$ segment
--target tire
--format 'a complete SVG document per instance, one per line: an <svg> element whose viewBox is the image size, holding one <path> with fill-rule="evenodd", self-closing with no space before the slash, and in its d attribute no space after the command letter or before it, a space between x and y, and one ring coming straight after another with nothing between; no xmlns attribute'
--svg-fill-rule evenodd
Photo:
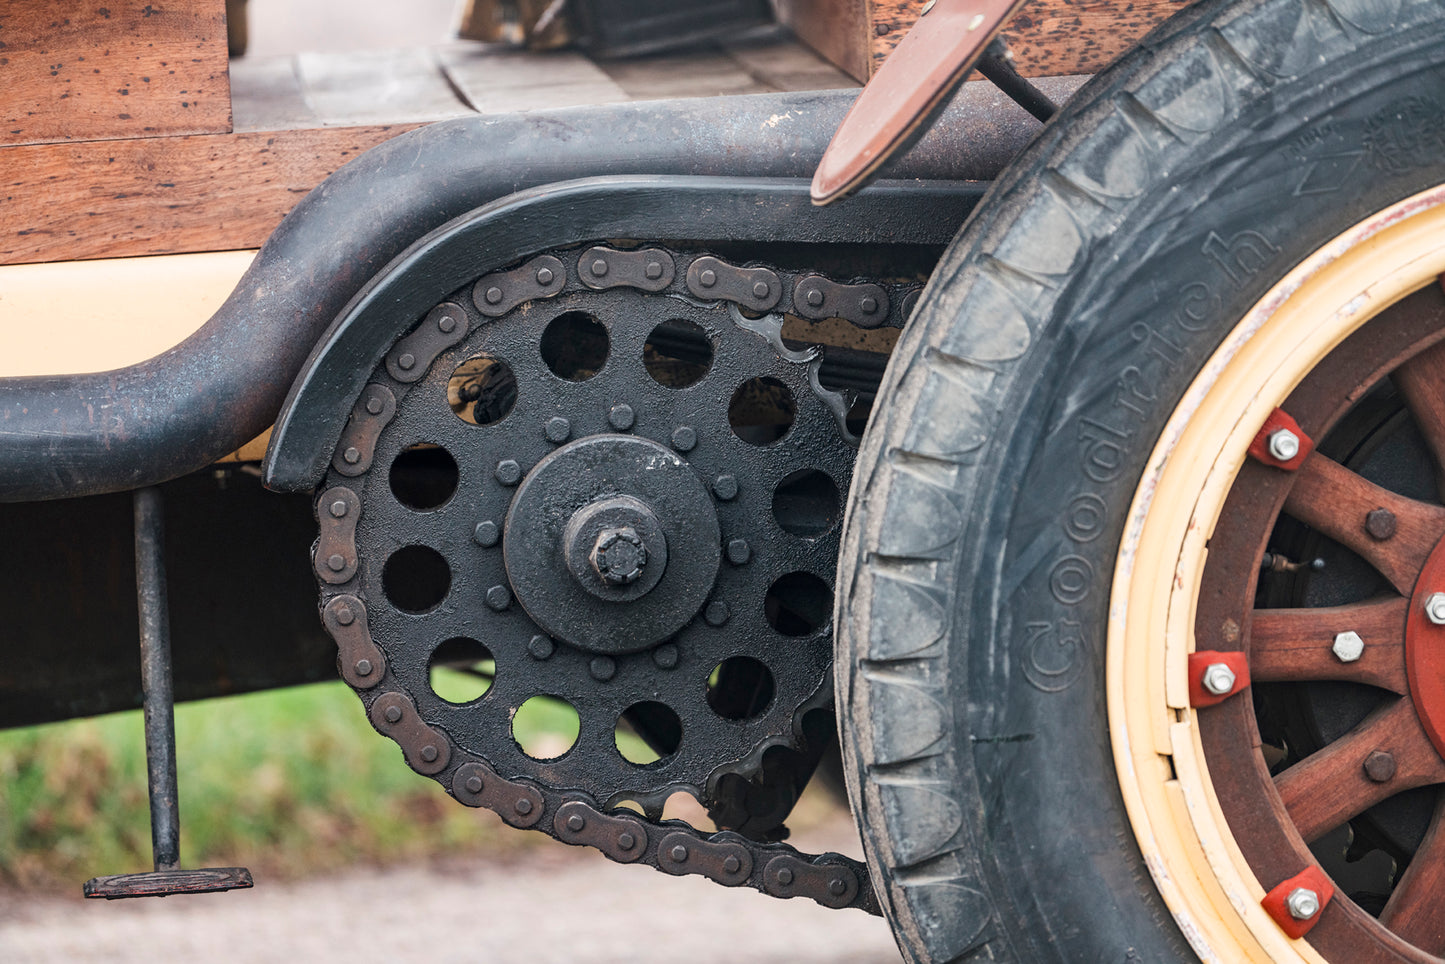
<svg viewBox="0 0 1445 964"><path fill-rule="evenodd" d="M1358 0L1207 0L1180 13L1080 92L1000 180L946 253L893 357L857 464L840 559L836 674L845 770L875 881L899 944L909 961L1133 961L1282 959L1346 961L1420 959L1406 941L1375 932L1343 893L1324 908L1316 935L1298 942L1279 935L1259 899L1300 867L1265 866L1209 808L1218 788L1180 745L1172 757L1140 734L1191 740L1208 713L1179 703L1187 677L1184 643L1159 644L1159 664L1117 625L1124 602L1172 591L1173 568L1137 571L1137 538L1171 521L1151 498L1166 474L1199 498L1205 475L1170 457L1199 402L1237 401L1236 426L1209 429L1221 472L1237 470L1262 420L1313 368L1282 349L1244 391L1219 387L1268 344L1258 321L1315 265L1338 255L1331 239L1362 239L1388 221L1441 205L1417 201L1445 180L1445 5L1433 1L1375 5ZM1285 819L1277 831L1310 858ZM1294 322L1299 341L1327 327ZM1163 571L1163 590L1138 596Z"/></svg>

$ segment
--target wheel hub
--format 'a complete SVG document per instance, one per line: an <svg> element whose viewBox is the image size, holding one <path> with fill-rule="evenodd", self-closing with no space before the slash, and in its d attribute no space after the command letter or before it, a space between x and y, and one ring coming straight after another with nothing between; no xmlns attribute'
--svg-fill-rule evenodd
<svg viewBox="0 0 1445 964"><path fill-rule="evenodd" d="M1445 589L1445 539L1442 539L1428 558L1422 570L1410 603L1405 630L1405 659L1411 699L1422 726L1437 752L1445 759L1445 620L1438 611L1445 596L1440 595Z"/></svg>
<svg viewBox="0 0 1445 964"><path fill-rule="evenodd" d="M503 541L506 569L512 590L530 617L551 636L593 654L620 655L642 651L673 635L697 613L714 585L721 558L721 533L712 498L687 462L664 446L645 438L608 434L573 441L544 458L521 483L506 518Z"/></svg>

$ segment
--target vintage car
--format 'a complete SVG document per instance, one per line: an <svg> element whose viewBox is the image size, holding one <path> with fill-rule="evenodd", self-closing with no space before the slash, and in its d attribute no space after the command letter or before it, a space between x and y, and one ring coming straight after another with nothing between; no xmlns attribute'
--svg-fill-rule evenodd
<svg viewBox="0 0 1445 964"><path fill-rule="evenodd" d="M1198 3L787 0L778 14L866 88L796 45L676 56L670 75L632 61L463 47L320 67L227 64L223 0L155 4L12 1L0 13L0 321L0 726L146 707L156 871L90 881L92 897L170 894L250 885L241 868L179 869L172 702L341 676L373 726L460 803L619 861L886 916L909 961L1434 961L1445 952L1445 5L1438 0L1202 0ZM789 811L835 737L868 861L798 851L783 841ZM513 739L513 716L538 698L569 707L574 745L541 753ZM717 832L662 818L663 800L684 790L706 805ZM465 667L482 683L465 699L432 687L437 666ZM744 76L724 97L691 55ZM638 733L653 752L643 763L619 750L618 732Z"/></svg>

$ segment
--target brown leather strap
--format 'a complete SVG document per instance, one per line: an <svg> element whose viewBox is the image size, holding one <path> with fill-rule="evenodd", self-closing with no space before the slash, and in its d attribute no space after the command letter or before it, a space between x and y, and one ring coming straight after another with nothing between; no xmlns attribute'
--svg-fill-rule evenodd
<svg viewBox="0 0 1445 964"><path fill-rule="evenodd" d="M938 0L930 5L864 89L832 139L816 171L810 193L815 204L825 204L850 194L870 181L883 163L926 129L954 89L963 81L989 43L1026 0Z"/></svg>

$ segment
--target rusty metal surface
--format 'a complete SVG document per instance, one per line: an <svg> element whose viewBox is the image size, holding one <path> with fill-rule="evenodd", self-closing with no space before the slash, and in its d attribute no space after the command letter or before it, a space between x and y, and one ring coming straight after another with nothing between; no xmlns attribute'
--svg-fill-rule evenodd
<svg viewBox="0 0 1445 964"><path fill-rule="evenodd" d="M342 435L342 440L332 461L336 470L345 476L358 476L369 470L377 436L395 415L396 402L393 393L383 385L372 385L367 387L357 399Z"/></svg>
<svg viewBox="0 0 1445 964"><path fill-rule="evenodd" d="M673 282L675 266L670 256L664 250L653 248L624 251L598 246L586 250L579 261L581 280L586 285L599 291L623 285L646 291L662 291Z"/></svg>
<svg viewBox="0 0 1445 964"><path fill-rule="evenodd" d="M294 379L327 326L375 273L425 233L480 205L531 186L586 176L637 174L808 177L854 94L845 91L644 103L460 119L410 131L352 161L314 190L277 228L228 302L200 331L166 355L112 373L0 380L0 501L52 499L123 490L193 472L239 448L271 425ZM965 94L894 172L898 177L984 179L995 176L1037 129L1034 120L989 90Z"/></svg>
<svg viewBox="0 0 1445 964"><path fill-rule="evenodd" d="M479 312L489 317L504 316L519 304L540 298L551 297L561 290L565 274L560 261L551 256L544 255L513 269L487 275L477 281L472 291L472 300Z"/></svg>
<svg viewBox="0 0 1445 964"><path fill-rule="evenodd" d="M195 870L173 869L160 871L97 877L86 882L83 889L84 897L91 898L115 899L217 892L254 887L251 872L245 868L232 867L228 868L208 868Z"/></svg>

